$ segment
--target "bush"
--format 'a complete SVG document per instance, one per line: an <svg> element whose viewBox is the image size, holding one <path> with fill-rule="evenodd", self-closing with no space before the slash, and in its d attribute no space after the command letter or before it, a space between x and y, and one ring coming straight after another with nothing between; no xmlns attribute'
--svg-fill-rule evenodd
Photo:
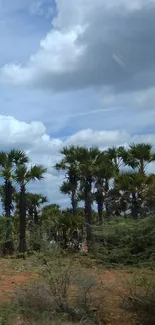
<svg viewBox="0 0 155 325"><path fill-rule="evenodd" d="M68 325L73 323L88 324L92 325L101 324L101 319L104 319L104 315L101 314L105 303L106 291L101 295L94 296L94 290L96 286L96 281L92 275L84 272L81 273L82 270L77 267L73 267L72 263L61 258L52 260L48 260L47 264L42 267L40 282L37 281L29 286L17 289L11 304L15 314L22 318L23 324L41 324L54 324L58 325L60 323ZM12 322L5 325L12 325Z"/></svg>
<svg viewBox="0 0 155 325"><path fill-rule="evenodd" d="M55 312L56 306L55 300L53 296L51 294L50 290L43 284L42 284L35 283L31 285L31 289L30 287L23 289L19 289L16 293L14 300L14 301L19 308L23 313L27 313L31 314L31 311L33 314L38 313L48 312L52 313Z"/></svg>
<svg viewBox="0 0 155 325"><path fill-rule="evenodd" d="M136 220L130 219L120 219L110 220L109 222L105 222L104 226L101 228L98 227L94 229L96 241L95 252L95 256L99 259L106 264L110 264L117 265L115 264L132 265L136 265L140 264L153 265L155 254L155 217L148 217L148 218Z"/></svg>
<svg viewBox="0 0 155 325"><path fill-rule="evenodd" d="M133 312L136 316L138 325L154 325L155 323L155 278L151 279L144 277L139 277L141 278L136 278L130 283L129 290L129 294L124 297L123 298L123 308L127 311Z"/></svg>

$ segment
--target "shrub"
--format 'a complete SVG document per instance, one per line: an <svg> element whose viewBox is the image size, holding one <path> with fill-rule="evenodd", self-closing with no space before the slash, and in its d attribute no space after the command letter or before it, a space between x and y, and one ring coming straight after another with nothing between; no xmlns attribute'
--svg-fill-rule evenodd
<svg viewBox="0 0 155 325"><path fill-rule="evenodd" d="M18 289L18 290L15 295L14 302L15 302L17 307L24 313L26 312L33 313L51 312L52 313L55 311L56 307L55 301L48 288L43 284L35 283L30 286L32 287Z"/></svg>
<svg viewBox="0 0 155 325"><path fill-rule="evenodd" d="M96 281L94 277L90 274L82 271L76 264L74 267L72 261L65 261L61 258L56 261L49 263L45 266L43 271L43 275L47 282L50 288L52 295L57 296L57 300L58 306L60 312L67 313L70 319L76 320L80 321L89 319L89 322L98 323L99 321L101 306L103 306L105 302L106 296L106 289L101 293L96 298L93 293L96 286Z"/></svg>
<svg viewBox="0 0 155 325"><path fill-rule="evenodd" d="M155 253L155 217L148 217L144 219L135 220L129 219L113 219L109 221L105 222L104 227L96 227L94 230L96 241L95 252L95 256L105 264L111 264L136 265L140 264L153 265Z"/></svg>
<svg viewBox="0 0 155 325"><path fill-rule="evenodd" d="M136 278L130 283L129 288L129 293L124 297L123 298L123 308L127 311L133 312L136 316L138 325L154 325L155 323L155 278L151 278L141 277L140 278Z"/></svg>
<svg viewBox="0 0 155 325"><path fill-rule="evenodd" d="M106 292L103 291L102 295L93 295L96 287L96 281L92 275L82 271L82 270L77 267L72 265L70 261L67 261L61 258L52 260L48 260L47 264L42 267L40 283L36 282L27 287L19 288L16 292L12 304L14 310L23 320L24 324L35 324L39 325L51 323L58 319L60 321L56 323L56 325L60 322L64 325L72 324L72 322L83 324L101 324L101 316L103 320L105 315L102 315L101 310L104 310L104 305L106 297Z"/></svg>

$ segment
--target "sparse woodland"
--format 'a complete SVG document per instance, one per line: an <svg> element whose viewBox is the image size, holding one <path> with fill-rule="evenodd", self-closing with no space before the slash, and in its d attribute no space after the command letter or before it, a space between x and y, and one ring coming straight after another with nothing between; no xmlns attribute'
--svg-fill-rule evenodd
<svg viewBox="0 0 155 325"><path fill-rule="evenodd" d="M149 173L149 166L153 165L155 157L151 144L145 144L133 144L128 148L121 147L117 148L110 148L103 151L96 147L91 148L70 146L61 150L62 158L54 167L57 171L64 174L64 181L60 188L61 192L69 197L70 201L70 208L63 210L58 205L48 202L47 198L42 194L36 194L27 192L27 185L32 182L37 181L43 181L47 169L40 165L31 166L29 159L25 153L17 150L13 150L7 153L0 152L1 198L3 213L0 219L0 235L1 251L6 254L14 253L14 250L24 253L28 250L32 250L41 249L41 245L49 242L53 239L67 244L73 233L77 231L81 241L85 236L89 249L93 249L94 244L98 241L98 234L104 244L105 231L111 232L117 221L117 227L119 231L118 221L121 229L124 224L124 231L129 226L129 232L135 222L139 225L146 225L148 218L153 218L155 210L155 174Z"/></svg>
<svg viewBox="0 0 155 325"><path fill-rule="evenodd" d="M8 257L12 257L15 268L23 263L25 269L32 270L32 265L43 280L42 284L34 283L31 289L18 291L12 302L12 306L6 305L0 308L0 324L14 325L13 320L20 317L19 324L40 325L47 324L60 325L85 324L123 324L126 316L122 316L122 311L129 313L131 317L125 324L136 324L153 325L155 321L154 309L155 295L155 281L151 270L155 268L155 174L150 172L153 168L155 160L155 153L151 144L139 143L126 147L110 148L103 150L96 147L89 148L77 146L70 146L61 150L61 159L54 167L57 172L64 174L64 181L60 187L60 192L69 197L70 205L67 209L63 209L52 201L52 197L47 199L44 194L30 193L27 186L33 182L43 182L46 174L46 168L41 165L31 165L29 158L25 153L19 150L12 150L8 153L0 152L0 170L1 184L0 191L2 206L2 214L0 218L0 238L1 268ZM104 270L113 268L117 273L118 278L121 271L128 279L135 270L143 270L143 274L137 275L127 288L119 292L120 297L116 299L117 309L112 314L113 320L109 323L110 311L106 312L108 292L114 297L116 293L107 287L109 274L105 272L105 278L99 283L99 276L95 271L99 266L101 278ZM87 245L88 251L82 252L81 245L84 241ZM71 288L78 288L78 293L72 292ZM115 278L115 284L121 280ZM8 315L8 307L12 316ZM95 280L91 277L93 272ZM98 295L94 296L95 291Z"/></svg>

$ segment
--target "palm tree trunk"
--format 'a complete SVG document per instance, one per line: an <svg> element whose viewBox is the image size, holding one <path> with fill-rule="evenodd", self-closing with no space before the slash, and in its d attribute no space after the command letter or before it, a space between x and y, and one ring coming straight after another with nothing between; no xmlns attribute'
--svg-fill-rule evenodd
<svg viewBox="0 0 155 325"><path fill-rule="evenodd" d="M72 191L71 198L72 211L74 216L76 215L77 211L77 202L76 195L76 191L75 187Z"/></svg>
<svg viewBox="0 0 155 325"><path fill-rule="evenodd" d="M88 179L86 182L85 187L85 220L86 230L87 242L88 248L91 248L93 243L92 223L92 194L91 192L92 188L92 184L91 180Z"/></svg>
<svg viewBox="0 0 155 325"><path fill-rule="evenodd" d="M20 234L19 251L20 253L24 254L26 250L26 206L25 189L25 185L23 184L21 185L20 194Z"/></svg>
<svg viewBox="0 0 155 325"><path fill-rule="evenodd" d="M140 172L143 176L144 174L144 159L142 159L144 158L140 159Z"/></svg>
<svg viewBox="0 0 155 325"><path fill-rule="evenodd" d="M38 213L36 208L35 206L34 215L34 222L37 226L39 222L38 217Z"/></svg>
<svg viewBox="0 0 155 325"><path fill-rule="evenodd" d="M105 179L105 187L106 199L108 197L109 187L109 183L108 179ZM106 201L105 206L106 212L106 216L109 217L110 216L110 212L108 203Z"/></svg>
<svg viewBox="0 0 155 325"><path fill-rule="evenodd" d="M103 201L99 201L98 204L98 221L101 226L103 223Z"/></svg>
<svg viewBox="0 0 155 325"><path fill-rule="evenodd" d="M12 236L11 218L12 200L12 185L10 181L6 180L5 183L5 193L4 204L6 220L6 240L4 248L5 253L9 254L13 254L14 250L14 248Z"/></svg>
<svg viewBox="0 0 155 325"><path fill-rule="evenodd" d="M66 230L64 230L62 231L63 239L63 247L66 248L67 248L67 237Z"/></svg>
<svg viewBox="0 0 155 325"><path fill-rule="evenodd" d="M101 226L103 223L103 210L104 200L102 192L101 193L99 189L97 195L96 200L98 208L98 221Z"/></svg>
<svg viewBox="0 0 155 325"><path fill-rule="evenodd" d="M136 196L134 192L132 194L132 209L131 207L132 215L133 219L137 219L138 217L138 209Z"/></svg>

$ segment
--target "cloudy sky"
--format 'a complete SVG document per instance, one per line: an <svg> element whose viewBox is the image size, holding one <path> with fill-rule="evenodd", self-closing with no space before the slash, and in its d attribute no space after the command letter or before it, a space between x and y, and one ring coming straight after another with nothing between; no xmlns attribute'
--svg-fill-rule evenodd
<svg viewBox="0 0 155 325"><path fill-rule="evenodd" d="M8 150L12 148L20 148L28 151L33 163L44 163L49 169L44 183L32 186L32 190L42 192L48 196L51 202L55 202L64 206L68 204L67 198L59 195L59 186L63 178L54 171L53 166L60 158L59 152L63 145L72 144L108 146L137 142L151 142L155 146L155 39L154 35L155 25L155 0L23 0L0 0L0 38L1 42L0 51L0 142L1 150Z"/></svg>

